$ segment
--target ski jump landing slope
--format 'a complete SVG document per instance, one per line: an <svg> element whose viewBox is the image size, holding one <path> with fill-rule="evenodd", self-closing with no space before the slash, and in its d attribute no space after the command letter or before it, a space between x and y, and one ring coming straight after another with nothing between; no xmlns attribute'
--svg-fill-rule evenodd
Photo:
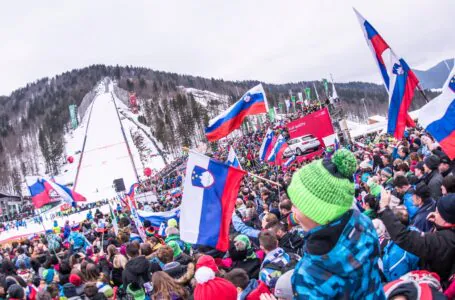
<svg viewBox="0 0 455 300"><path fill-rule="evenodd" d="M108 91L99 94L93 101L93 105L90 120L88 123L87 138L79 172L78 179L75 190L86 197L89 201L112 197L116 195L113 188L113 181L119 178L123 178L127 190L133 183L137 182L136 176L121 129L120 123L111 93L112 89L112 83ZM120 105L120 101L116 100L117 105ZM130 148L135 147L130 142Z"/></svg>

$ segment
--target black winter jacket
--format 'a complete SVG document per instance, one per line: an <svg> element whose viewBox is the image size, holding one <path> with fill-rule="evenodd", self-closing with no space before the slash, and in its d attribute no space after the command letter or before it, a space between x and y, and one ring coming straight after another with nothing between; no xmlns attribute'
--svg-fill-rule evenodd
<svg viewBox="0 0 455 300"><path fill-rule="evenodd" d="M122 273L123 287L126 289L129 284L133 282L137 283L141 287L145 282L150 282L151 278L150 271L150 262L143 256L138 256L128 261Z"/></svg>
<svg viewBox="0 0 455 300"><path fill-rule="evenodd" d="M434 272L439 274L443 283L451 276L451 269L455 262L455 228L442 229L432 232L420 232L409 230L395 216L390 208L387 208L379 214L380 219L382 220L387 229L391 238L398 246L407 251L414 254L420 258L424 269Z"/></svg>

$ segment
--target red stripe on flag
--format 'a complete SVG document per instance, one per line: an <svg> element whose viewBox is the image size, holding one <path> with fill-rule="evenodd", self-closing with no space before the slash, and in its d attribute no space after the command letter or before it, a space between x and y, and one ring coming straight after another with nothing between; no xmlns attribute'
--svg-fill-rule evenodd
<svg viewBox="0 0 455 300"><path fill-rule="evenodd" d="M229 167L228 173L226 179L223 194L221 198L221 205L222 209L221 216L221 221L219 235L217 244L215 248L220 251L227 251L229 247L229 229L232 216L235 206L235 202L240 188L240 184L246 172L236 168Z"/></svg>
<svg viewBox="0 0 455 300"><path fill-rule="evenodd" d="M449 157L450 159L454 159L455 157L455 131L452 131L452 133L442 140L439 143L443 150Z"/></svg>
<svg viewBox="0 0 455 300"><path fill-rule="evenodd" d="M373 47L376 53L377 58L384 66L384 62L382 58L382 55L385 50L389 48L388 44L386 43L382 37L378 34L377 34L370 39L370 40Z"/></svg>
<svg viewBox="0 0 455 300"><path fill-rule="evenodd" d="M410 117L408 114L408 110L411 104L414 95L414 91L418 83L418 80L414 73L409 69L406 82L405 91L403 95L403 99L401 99L401 103L397 118L397 121L394 134L395 138L400 139L402 138L405 130L406 125L412 126L413 124L415 127L415 123L409 121Z"/></svg>
<svg viewBox="0 0 455 300"><path fill-rule="evenodd" d="M252 115L266 112L265 102L260 102L253 105L247 109L242 111L235 117L225 122L212 132L206 134L208 141L215 141L220 139L226 136L236 129L240 128L241 125L244 119L247 115Z"/></svg>

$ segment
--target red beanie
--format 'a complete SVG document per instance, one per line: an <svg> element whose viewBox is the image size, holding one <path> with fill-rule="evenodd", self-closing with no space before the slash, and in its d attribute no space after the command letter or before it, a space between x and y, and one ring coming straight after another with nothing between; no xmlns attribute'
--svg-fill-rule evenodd
<svg viewBox="0 0 455 300"><path fill-rule="evenodd" d="M196 266L196 270L204 266L209 268L215 272L215 273L219 273L219 270L215 261L213 257L208 255L202 255L198 260Z"/></svg>
<svg viewBox="0 0 455 300"><path fill-rule="evenodd" d="M82 284L82 280L81 280L80 276L79 276L76 274L71 274L69 277L69 282L75 286L78 287Z"/></svg>
<svg viewBox="0 0 455 300"><path fill-rule="evenodd" d="M194 290L194 300L206 300L210 299L225 300L237 300L237 290L235 286L229 281L223 278L215 277L215 273L210 268L203 266L197 270L195 276L197 284Z"/></svg>

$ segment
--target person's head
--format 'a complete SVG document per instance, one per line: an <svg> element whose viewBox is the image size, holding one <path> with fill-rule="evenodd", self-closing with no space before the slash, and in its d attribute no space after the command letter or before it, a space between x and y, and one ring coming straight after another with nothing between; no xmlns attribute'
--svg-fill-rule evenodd
<svg viewBox="0 0 455 300"><path fill-rule="evenodd" d="M410 186L409 182L405 176L401 175L398 176L393 179L393 183L394 187L398 194L404 194L410 187Z"/></svg>
<svg viewBox="0 0 455 300"><path fill-rule="evenodd" d="M382 161L384 166L386 166L390 164L392 160L390 155L389 154L385 154L381 156Z"/></svg>
<svg viewBox="0 0 455 300"><path fill-rule="evenodd" d="M120 254L116 254L113 260L113 267L117 269L125 269L126 263L127 263L127 259L124 255Z"/></svg>
<svg viewBox="0 0 455 300"><path fill-rule="evenodd" d="M409 148L407 147L402 146L398 149L397 153L402 159L406 158L409 153Z"/></svg>
<svg viewBox="0 0 455 300"><path fill-rule="evenodd" d="M118 251L115 245L112 244L107 247L107 255L110 257L112 257L118 253Z"/></svg>
<svg viewBox="0 0 455 300"><path fill-rule="evenodd" d="M357 168L357 162L353 153L346 149L342 149L335 152L330 159L317 160L303 167L294 173L291 183L287 189L287 193L293 205L293 213L296 219L306 232L320 225L324 225L330 223L344 214L352 207L355 192L353 180L353 175Z"/></svg>
<svg viewBox="0 0 455 300"><path fill-rule="evenodd" d="M126 252L129 259L131 259L137 257L139 254L140 247L139 246L137 243L131 242L132 243L128 243L126 247Z"/></svg>
<svg viewBox="0 0 455 300"><path fill-rule="evenodd" d="M166 246L161 247L157 250L156 254L158 258L162 263L166 264L172 262L174 257L174 253L172 248L170 246L166 245Z"/></svg>
<svg viewBox="0 0 455 300"><path fill-rule="evenodd" d="M441 189L443 195L446 195L450 193L455 193L455 176L451 175L449 175L443 178Z"/></svg>
<svg viewBox="0 0 455 300"><path fill-rule="evenodd" d="M283 199L279 204L279 209L280 213L282 216L286 216L291 213L292 209L292 202L288 199Z"/></svg>
<svg viewBox="0 0 455 300"><path fill-rule="evenodd" d="M394 213L397 218L402 224L407 226L409 223L409 216L407 208L403 205L400 205L393 208L392 207L392 212Z"/></svg>
<svg viewBox="0 0 455 300"><path fill-rule="evenodd" d="M417 163L414 169L414 174L415 174L417 178L421 178L425 173L424 163L425 162L421 161Z"/></svg>
<svg viewBox="0 0 455 300"><path fill-rule="evenodd" d="M159 299L172 299L177 296L177 298L182 299L187 299L188 293L185 288L184 288L179 284L175 281L176 280L163 271L153 272L152 278L153 292L154 295L159 295Z"/></svg>
<svg viewBox="0 0 455 300"><path fill-rule="evenodd" d="M261 225L264 230L266 228L268 224L278 222L278 219L276 215L272 213L266 213L263 217L261 221Z"/></svg>
<svg viewBox="0 0 455 300"><path fill-rule="evenodd" d="M10 285L7 291L8 297L8 298L13 299L25 299L25 294L24 290L20 285L16 284L11 284L13 285Z"/></svg>
<svg viewBox="0 0 455 300"><path fill-rule="evenodd" d="M378 207L378 203L377 198L370 194L368 194L364 197L363 202L363 208L366 210L374 210L376 211Z"/></svg>
<svg viewBox="0 0 455 300"><path fill-rule="evenodd" d="M437 203L437 207L433 217L429 219L438 226L441 227L450 227L455 225L455 194L449 194L444 196L439 199Z"/></svg>
<svg viewBox="0 0 455 300"><path fill-rule="evenodd" d="M290 270L279 277L276 283L274 291L274 295L277 299L278 300L290 300L294 299L294 297L291 280L294 270Z"/></svg>
<svg viewBox="0 0 455 300"><path fill-rule="evenodd" d="M261 192L261 198L263 201L267 200L270 194L270 192L267 188L263 187L265 188L262 188L260 192Z"/></svg>
<svg viewBox="0 0 455 300"><path fill-rule="evenodd" d="M99 279L100 273L98 269L97 265L90 263L88 265L87 263L85 275L87 281L95 281Z"/></svg>
<svg viewBox="0 0 455 300"><path fill-rule="evenodd" d="M236 286L238 294L240 294L248 285L250 280L248 274L244 269L238 268L234 268L229 272L225 275L225 279L229 280L232 283Z"/></svg>
<svg viewBox="0 0 455 300"><path fill-rule="evenodd" d="M148 243L142 243L140 246L140 254L146 256L148 256L152 254L152 246Z"/></svg>
<svg viewBox="0 0 455 300"><path fill-rule="evenodd" d="M243 204L244 206L244 202L241 198L237 198L236 203L236 208L240 208Z"/></svg>
<svg viewBox="0 0 455 300"><path fill-rule="evenodd" d="M444 157L441 157L439 166L438 167L439 172L442 173L446 172L450 169L451 165L451 161L450 160L447 156L442 156Z"/></svg>
<svg viewBox="0 0 455 300"><path fill-rule="evenodd" d="M440 160L438 156L434 155L430 155L424 159L424 167L425 173L430 173L433 171L438 169L440 162Z"/></svg>
<svg viewBox="0 0 455 300"><path fill-rule="evenodd" d="M278 240L275 234L271 231L267 230L268 231L263 231L259 234L259 238L260 248L266 253L268 253L274 250L278 247Z"/></svg>
<svg viewBox="0 0 455 300"><path fill-rule="evenodd" d="M426 202L431 200L431 193L429 188L426 184L422 182L417 185L414 190L413 195L412 197L414 206L419 207L423 206Z"/></svg>

